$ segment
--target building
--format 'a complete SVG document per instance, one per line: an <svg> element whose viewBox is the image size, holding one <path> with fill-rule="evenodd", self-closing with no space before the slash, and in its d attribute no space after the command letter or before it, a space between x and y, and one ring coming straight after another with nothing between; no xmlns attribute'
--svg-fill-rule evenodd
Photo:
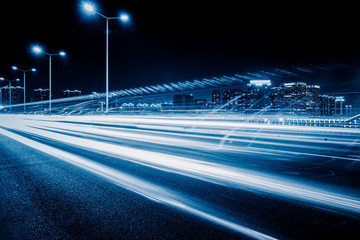
<svg viewBox="0 0 360 240"><path fill-rule="evenodd" d="M226 89L223 93L222 100L223 104L226 104L232 100L233 96L232 92L229 88L227 91Z"/></svg>
<svg viewBox="0 0 360 240"><path fill-rule="evenodd" d="M271 87L271 80L251 80L249 84L247 84L247 89L243 92L239 89L227 89L222 93L218 90L212 90L212 105L220 105L221 99L226 109L238 110L247 112L249 110L257 111L261 109L267 109L271 107L272 111L278 111L292 113L299 113L313 115L351 115L352 113L352 106L347 104L344 108L344 97L337 97L326 95L320 95L320 85L308 85L303 82L284 83L277 87Z"/></svg>
<svg viewBox="0 0 360 240"><path fill-rule="evenodd" d="M319 96L320 102L320 114L326 116L336 115L335 114L335 99L337 99L333 96L325 95L321 95Z"/></svg>
<svg viewBox="0 0 360 240"><path fill-rule="evenodd" d="M320 86L316 85L308 85L307 88L306 95L307 93L306 100L306 111L308 114L315 115L319 115L320 113Z"/></svg>
<svg viewBox="0 0 360 240"><path fill-rule="evenodd" d="M225 90L222 95L223 101L224 106L226 103L226 108L229 109L233 109L238 107L241 102L242 93L240 89L227 89L229 90Z"/></svg>
<svg viewBox="0 0 360 240"><path fill-rule="evenodd" d="M307 88L306 83L301 82L298 82L294 83L284 83L282 87L283 87L284 97L284 107L287 111L300 113L301 112L306 112L307 94Z"/></svg>
<svg viewBox="0 0 360 240"><path fill-rule="evenodd" d="M270 105L271 103L271 99L270 95L271 91L271 81L269 80L251 80L249 84L247 84L247 90L244 101L245 99L246 104L243 106L247 109L262 109Z"/></svg>
<svg viewBox="0 0 360 240"><path fill-rule="evenodd" d="M319 96L320 102L320 115L324 115L325 116L329 115L328 108L329 110L329 100L328 95L321 95Z"/></svg>
<svg viewBox="0 0 360 240"><path fill-rule="evenodd" d="M194 105L194 96L191 94L175 94L174 97L173 105L176 106L190 106Z"/></svg>
<svg viewBox="0 0 360 240"><path fill-rule="evenodd" d="M348 116L352 116L353 115L352 106L353 105L345 105L345 115Z"/></svg>
<svg viewBox="0 0 360 240"><path fill-rule="evenodd" d="M339 96L335 97L335 114L338 115L343 115L344 113L343 104L345 100L346 99L342 96Z"/></svg>
<svg viewBox="0 0 360 240"><path fill-rule="evenodd" d="M0 105L4 105L3 106L7 105L22 104L24 101L24 88L20 86L11 86L9 89L9 86L5 86L0 88ZM11 102L10 99L10 94L11 96Z"/></svg>
<svg viewBox="0 0 360 240"><path fill-rule="evenodd" d="M49 89L44 89L40 88L38 89L34 89L34 100L37 101L42 101L49 100Z"/></svg>
<svg viewBox="0 0 360 240"><path fill-rule="evenodd" d="M281 86L277 87L272 87L271 89L271 93L269 95L271 104L273 109L282 109L284 106L284 94L283 87Z"/></svg>
<svg viewBox="0 0 360 240"><path fill-rule="evenodd" d="M70 97L81 96L81 91L77 90L64 90L63 93L63 97L66 98Z"/></svg>
<svg viewBox="0 0 360 240"><path fill-rule="evenodd" d="M212 93L212 104L215 105L221 105L221 94L220 90L213 90Z"/></svg>

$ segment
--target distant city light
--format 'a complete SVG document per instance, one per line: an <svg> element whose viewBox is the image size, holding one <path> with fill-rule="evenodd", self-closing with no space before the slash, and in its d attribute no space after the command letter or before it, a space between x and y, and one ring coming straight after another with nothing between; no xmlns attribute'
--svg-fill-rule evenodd
<svg viewBox="0 0 360 240"><path fill-rule="evenodd" d="M336 97L335 101L342 102L346 101L345 100L343 96L339 96L337 97Z"/></svg>
<svg viewBox="0 0 360 240"><path fill-rule="evenodd" d="M250 83L251 85L260 86L266 85L269 86L271 85L271 81L269 80L250 80Z"/></svg>
<svg viewBox="0 0 360 240"><path fill-rule="evenodd" d="M41 52L43 51L41 47L37 46L33 46L32 51L37 54L43 53Z"/></svg>

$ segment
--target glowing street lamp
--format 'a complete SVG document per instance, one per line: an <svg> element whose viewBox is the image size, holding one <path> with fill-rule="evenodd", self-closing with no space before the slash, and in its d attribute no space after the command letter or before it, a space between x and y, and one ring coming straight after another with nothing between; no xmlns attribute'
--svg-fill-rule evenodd
<svg viewBox="0 0 360 240"><path fill-rule="evenodd" d="M82 4L84 5L83 6L85 10L86 11L90 13L94 12L95 9L93 4L86 2Z"/></svg>
<svg viewBox="0 0 360 240"><path fill-rule="evenodd" d="M121 13L118 17L108 17L104 15L97 11L96 10L94 4L93 4L89 2L84 2L82 6L85 12L89 14L97 14L106 19L106 111L104 112L108 113L109 107L109 66L108 47L108 37L109 33L108 26L108 20L116 19L119 20L123 23L127 23L131 20L129 14L125 13Z"/></svg>
<svg viewBox="0 0 360 240"><path fill-rule="evenodd" d="M41 47L37 46L33 46L32 50L33 50L34 53L39 54L43 52L41 51L43 51Z"/></svg>
<svg viewBox="0 0 360 240"><path fill-rule="evenodd" d="M125 13L121 13L119 17L120 20L125 23L129 21L130 19L129 20L129 15Z"/></svg>
<svg viewBox="0 0 360 240"><path fill-rule="evenodd" d="M34 68L28 69L30 70L24 70L20 69L16 66L12 66L12 69L16 71L22 71L23 73L24 89L24 112L26 112L26 104L25 106L26 102L26 82L25 73L28 72L36 72L36 69Z"/></svg>
<svg viewBox="0 0 360 240"><path fill-rule="evenodd" d="M10 107L12 105L11 100L11 93L12 91L11 92L12 85L11 87L11 82L15 81L18 82L21 80L17 78L17 79L12 80L6 79L2 77L0 77L0 81L8 81L9 83L9 103Z"/></svg>
<svg viewBox="0 0 360 240"><path fill-rule="evenodd" d="M49 56L49 113L51 116L51 104L52 96L51 79L51 57L54 56L61 56L63 57L67 54L63 51L58 51L60 52L56 53L51 54L46 52L39 46L34 46L33 45L32 50L35 54L45 54Z"/></svg>

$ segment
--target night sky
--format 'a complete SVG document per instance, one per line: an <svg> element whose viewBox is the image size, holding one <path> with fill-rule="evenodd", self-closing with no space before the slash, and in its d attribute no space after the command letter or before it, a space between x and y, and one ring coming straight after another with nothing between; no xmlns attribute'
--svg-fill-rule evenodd
<svg viewBox="0 0 360 240"><path fill-rule="evenodd" d="M252 4L233 1L209 1L201 3L196 1L169 1L165 2L143 1L113 1L105 0L95 2L98 11L110 17L118 15L120 11L124 10L131 14L131 24L125 25L116 20L109 21L110 83L110 90L118 90L126 88L219 76L259 70L266 68L289 66L299 64L325 64L331 62L345 63L352 67L351 74L344 80L332 76L322 81L332 85L334 91L354 91L359 74L357 67L360 63L360 39L358 31L357 6L353 5L339 4L317 6L301 1L292 1L285 5L265 4L261 1L252 1ZM0 75L10 79L22 76L20 72L11 71L11 66L16 65L21 68L37 68L39 72L27 74L27 91L37 88L48 88L48 59L47 55L35 56L30 49L32 44L41 44L46 52L53 53L63 50L68 54L65 58L53 57L53 92L55 97L60 97L63 89L81 89L84 94L105 91L105 20L97 15L88 16L81 10L81 1L13 1L1 3L0 23L1 27L1 42Z"/></svg>

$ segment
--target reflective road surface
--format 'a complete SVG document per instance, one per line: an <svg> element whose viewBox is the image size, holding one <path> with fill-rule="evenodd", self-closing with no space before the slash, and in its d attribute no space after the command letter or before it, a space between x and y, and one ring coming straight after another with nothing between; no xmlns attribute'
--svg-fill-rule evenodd
<svg viewBox="0 0 360 240"><path fill-rule="evenodd" d="M221 116L208 118L177 116L52 116L0 115L0 239L323 239L360 239L360 129L346 128L306 127L248 123L224 120Z"/></svg>

